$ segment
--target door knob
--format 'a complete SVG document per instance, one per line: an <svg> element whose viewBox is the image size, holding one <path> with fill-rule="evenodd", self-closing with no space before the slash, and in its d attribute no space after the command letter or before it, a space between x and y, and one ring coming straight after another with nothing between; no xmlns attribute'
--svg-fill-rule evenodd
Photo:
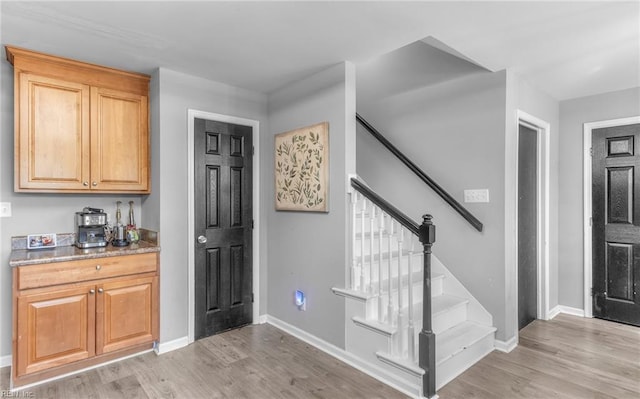
<svg viewBox="0 0 640 399"><path fill-rule="evenodd" d="M197 240L201 244L203 244L207 242L207 238L204 235L200 235Z"/></svg>

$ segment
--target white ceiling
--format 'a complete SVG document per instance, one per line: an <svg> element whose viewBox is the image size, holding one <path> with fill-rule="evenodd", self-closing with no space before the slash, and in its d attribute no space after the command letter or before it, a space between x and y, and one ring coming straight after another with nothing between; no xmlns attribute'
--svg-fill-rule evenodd
<svg viewBox="0 0 640 399"><path fill-rule="evenodd" d="M543 91L560 100L640 86L640 1L624 2L573 1L569 2L484 2L480 1L452 2L281 1L119 2L15 2L1 1L0 6L1 19L0 40L4 43L110 66L149 73L158 66L265 93L344 60L362 64L401 47L430 36L429 42L493 71L509 68Z"/></svg>

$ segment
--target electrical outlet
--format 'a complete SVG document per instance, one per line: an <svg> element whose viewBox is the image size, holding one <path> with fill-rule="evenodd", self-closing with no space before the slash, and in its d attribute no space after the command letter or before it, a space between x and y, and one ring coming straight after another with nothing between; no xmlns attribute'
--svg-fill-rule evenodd
<svg viewBox="0 0 640 399"><path fill-rule="evenodd" d="M0 205L0 217L10 217L12 216L12 212L11 203L9 202L1 202Z"/></svg>
<svg viewBox="0 0 640 399"><path fill-rule="evenodd" d="M489 203L489 189L472 189L470 190L464 190L464 199L465 203Z"/></svg>

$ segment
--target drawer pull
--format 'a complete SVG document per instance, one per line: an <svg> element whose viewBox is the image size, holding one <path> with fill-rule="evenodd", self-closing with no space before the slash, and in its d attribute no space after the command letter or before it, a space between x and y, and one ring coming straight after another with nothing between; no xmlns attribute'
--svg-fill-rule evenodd
<svg viewBox="0 0 640 399"><path fill-rule="evenodd" d="M103 288L99 288L98 291L98 293L103 293L104 292Z"/></svg>
<svg viewBox="0 0 640 399"><path fill-rule="evenodd" d="M97 264L99 265L96 265L96 270L101 270L101 265Z"/></svg>
<svg viewBox="0 0 640 399"><path fill-rule="evenodd" d="M94 293L95 295L95 289L90 289L89 292L89 294L93 295Z"/></svg>

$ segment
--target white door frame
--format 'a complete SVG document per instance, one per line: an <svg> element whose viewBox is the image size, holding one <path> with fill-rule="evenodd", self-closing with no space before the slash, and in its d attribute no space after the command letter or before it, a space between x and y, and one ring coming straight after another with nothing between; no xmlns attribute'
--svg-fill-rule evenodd
<svg viewBox="0 0 640 399"><path fill-rule="evenodd" d="M259 323L259 309L260 287L259 283L260 267L259 245L260 229L260 204L259 200L260 186L259 121L209 112L188 109L188 222L189 226L187 239L189 248L188 255L188 339L190 344L194 341L195 321L195 228L195 186L194 182L195 176L194 131L194 121L198 118L252 127L254 152L253 163L253 216L254 222L253 239L253 276L252 280L254 297L253 310L253 324Z"/></svg>
<svg viewBox="0 0 640 399"><path fill-rule="evenodd" d="M583 239L584 255L583 253L584 265L584 317L593 317L592 300L591 290L592 286L592 182L592 157L591 153L592 139L592 130L602 128L640 123L640 116L633 117L623 118L584 123L583 128L583 174L584 178L583 189L583 207L584 211L583 220L584 232Z"/></svg>
<svg viewBox="0 0 640 399"><path fill-rule="evenodd" d="M516 313L515 322L518 323L518 239L517 235L518 227L518 170L519 128L520 124L537 131L537 319L548 320L550 312L549 307L549 201L550 137L550 124L519 109L517 113L515 178L516 182L515 189L516 229L515 252L515 287Z"/></svg>

